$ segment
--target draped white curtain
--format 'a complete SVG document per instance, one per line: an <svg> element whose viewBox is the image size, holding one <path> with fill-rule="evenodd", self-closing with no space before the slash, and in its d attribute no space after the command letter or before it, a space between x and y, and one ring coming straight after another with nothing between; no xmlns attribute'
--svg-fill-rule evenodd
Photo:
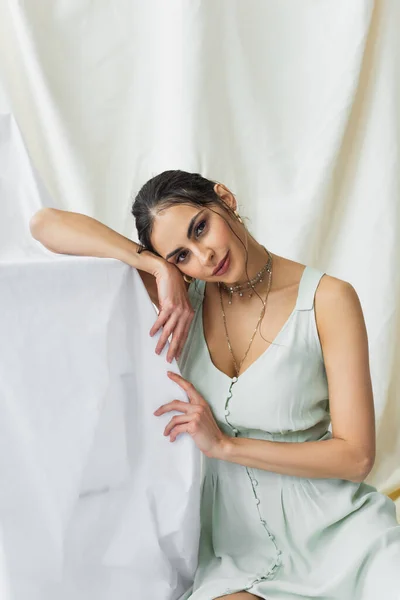
<svg viewBox="0 0 400 600"><path fill-rule="evenodd" d="M399 42L400 6L397 0L250 0L113 0L24 0L0 0L0 59L3 112L13 114L35 168L48 190L40 196L47 205L89 214L136 240L130 208L132 196L149 177L165 169L193 170L227 185L237 196L240 210L254 236L275 253L309 264L352 283L360 296L368 329L377 424L377 461L368 481L395 498L400 485L400 280L399 150L400 62ZM14 227L2 226L0 258L29 254L29 239L22 251ZM0 217L27 219L40 206L26 201L11 211L0 204Z"/></svg>

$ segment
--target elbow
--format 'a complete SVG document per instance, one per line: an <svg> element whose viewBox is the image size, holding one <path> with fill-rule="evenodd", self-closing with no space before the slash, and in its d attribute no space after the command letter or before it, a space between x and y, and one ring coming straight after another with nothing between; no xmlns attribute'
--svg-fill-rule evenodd
<svg viewBox="0 0 400 600"><path fill-rule="evenodd" d="M375 460L375 456L371 454L365 454L358 458L358 459L355 463L354 476L350 479L355 482L360 483L364 481L371 471L374 465Z"/></svg>
<svg viewBox="0 0 400 600"><path fill-rule="evenodd" d="M34 214L31 218L29 222L29 226L30 232L33 238L41 242L41 235L46 224L53 215L56 209L46 207L41 209Z"/></svg>

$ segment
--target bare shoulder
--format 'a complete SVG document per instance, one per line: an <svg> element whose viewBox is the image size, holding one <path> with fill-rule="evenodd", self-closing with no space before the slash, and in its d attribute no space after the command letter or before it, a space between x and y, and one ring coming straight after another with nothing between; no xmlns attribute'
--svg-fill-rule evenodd
<svg viewBox="0 0 400 600"><path fill-rule="evenodd" d="M367 337L364 316L360 300L356 290L350 282L335 277L327 274L324 274L320 281L315 294L315 303L314 303L317 326L322 346L336 343L356 343L366 345Z"/></svg>
<svg viewBox="0 0 400 600"><path fill-rule="evenodd" d="M315 304L318 305L320 314L325 314L326 312L337 313L346 310L360 311L361 307L359 297L353 285L349 282L324 273L320 281L315 294Z"/></svg>

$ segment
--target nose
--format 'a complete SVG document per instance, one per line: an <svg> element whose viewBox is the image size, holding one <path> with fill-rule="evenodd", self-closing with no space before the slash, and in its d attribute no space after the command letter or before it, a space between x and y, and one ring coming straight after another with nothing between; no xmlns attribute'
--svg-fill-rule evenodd
<svg viewBox="0 0 400 600"><path fill-rule="evenodd" d="M213 250L210 248L205 248L204 250L199 252L199 260L201 265L207 267L208 267L212 266L212 262L215 254Z"/></svg>

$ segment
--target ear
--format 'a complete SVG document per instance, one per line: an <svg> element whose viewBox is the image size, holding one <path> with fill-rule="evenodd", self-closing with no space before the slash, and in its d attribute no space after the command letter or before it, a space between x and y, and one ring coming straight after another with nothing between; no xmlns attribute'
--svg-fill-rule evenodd
<svg viewBox="0 0 400 600"><path fill-rule="evenodd" d="M220 183L216 183L213 189L218 196L233 210L237 210L237 202L235 197L229 189L225 185Z"/></svg>

